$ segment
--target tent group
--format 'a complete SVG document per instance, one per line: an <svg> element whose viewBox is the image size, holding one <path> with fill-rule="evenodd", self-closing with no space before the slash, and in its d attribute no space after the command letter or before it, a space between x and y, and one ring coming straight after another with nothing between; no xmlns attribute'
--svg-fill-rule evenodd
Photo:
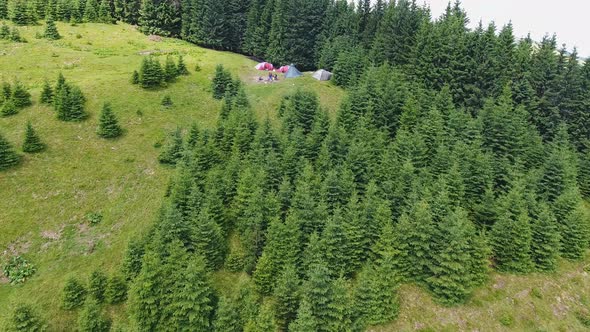
<svg viewBox="0 0 590 332"><path fill-rule="evenodd" d="M275 68L271 63L265 62L261 62L254 67L258 70L273 71L275 71L280 72L285 74L285 78L295 78L303 75L302 74L297 68L296 68L294 64L292 64L288 66L281 66L280 68L276 69Z"/></svg>
<svg viewBox="0 0 590 332"><path fill-rule="evenodd" d="M290 64L289 66L282 66L277 69L270 63L266 62L261 62L254 67L258 70L275 71L285 74L285 78L294 78L302 76L302 73L296 68L294 64ZM312 77L318 80L323 81L327 81L331 79L332 73L323 69L320 69L313 74Z"/></svg>

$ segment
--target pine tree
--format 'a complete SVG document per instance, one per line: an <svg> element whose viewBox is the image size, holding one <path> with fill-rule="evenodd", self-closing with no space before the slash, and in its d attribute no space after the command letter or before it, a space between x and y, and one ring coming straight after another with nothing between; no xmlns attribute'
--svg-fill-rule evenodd
<svg viewBox="0 0 590 332"><path fill-rule="evenodd" d="M427 285L440 302L447 304L455 304L463 302L471 292L474 283L470 264L472 263L470 255L472 250L470 240L476 236L475 229L471 223L467 218L466 212L459 208L445 217L439 227L438 236L435 251L432 258L432 263L430 268L431 274L426 280ZM476 262L481 264L484 262Z"/></svg>
<svg viewBox="0 0 590 332"><path fill-rule="evenodd" d="M139 74L137 70L134 70L131 79L131 83L135 85L140 83L140 78Z"/></svg>
<svg viewBox="0 0 590 332"><path fill-rule="evenodd" d="M170 56L167 56L166 59L164 69L164 78L166 82L172 82L179 75L178 72L176 65Z"/></svg>
<svg viewBox="0 0 590 332"><path fill-rule="evenodd" d="M290 264L284 268L277 281L273 294L275 298L275 306L274 310L276 314L279 328L286 330L289 325L296 319L300 296L299 292L300 282L297 272L294 265Z"/></svg>
<svg viewBox="0 0 590 332"><path fill-rule="evenodd" d="M7 19L8 17L8 1L6 0L0 0L0 19ZM1 35L0 34L0 39L2 39Z"/></svg>
<svg viewBox="0 0 590 332"><path fill-rule="evenodd" d="M12 22L17 25L26 25L30 23L30 19L26 1L22 0L17 0L12 3L12 12L9 11L9 17Z"/></svg>
<svg viewBox="0 0 590 332"><path fill-rule="evenodd" d="M584 208L580 204L575 210L571 211L564 221L562 221L561 254L563 257L574 260L578 260L581 259L588 248L590 222L587 214Z"/></svg>
<svg viewBox="0 0 590 332"><path fill-rule="evenodd" d="M67 280L63 290L62 297L62 307L66 310L72 310L82 306L86 299L87 291L83 284L77 279L72 277Z"/></svg>
<svg viewBox="0 0 590 332"><path fill-rule="evenodd" d="M429 204L423 201L416 204L409 215L402 215L396 227L396 233L399 237L396 245L400 251L400 272L402 276L409 277L419 281L425 280L429 275L429 266L431 262L431 258L433 243L432 243L436 230L433 223L433 219Z"/></svg>
<svg viewBox="0 0 590 332"><path fill-rule="evenodd" d="M143 59L139 73L139 82L143 88L152 88L161 86L165 80L164 72L159 61L151 56L148 56Z"/></svg>
<svg viewBox="0 0 590 332"><path fill-rule="evenodd" d="M214 77L212 83L213 97L216 99L222 99L225 95L226 91L231 83L231 74L224 69L223 65L220 64L216 66Z"/></svg>
<svg viewBox="0 0 590 332"><path fill-rule="evenodd" d="M242 332L240 317L239 303L237 303L236 299L231 297L221 296L218 303L215 318L213 325L213 330L216 332Z"/></svg>
<svg viewBox="0 0 590 332"><path fill-rule="evenodd" d="M273 308L270 302L268 301L261 305L258 315L256 318L255 323L253 329L247 331L251 332L273 332L277 331L277 326L274 315Z"/></svg>
<svg viewBox="0 0 590 332"><path fill-rule="evenodd" d="M328 327L331 322L331 309L334 299L333 289L329 275L330 275L329 270L322 262L318 263L315 263L310 266L308 272L308 281L303 287L303 301L309 302L314 319L317 323L317 331L328 331ZM298 317L295 323L301 318L298 311Z"/></svg>
<svg viewBox="0 0 590 332"><path fill-rule="evenodd" d="M47 326L43 319L40 317L38 315L31 305L21 303L16 306L13 312L9 322L8 327L9 331L14 332L43 332L47 330Z"/></svg>
<svg viewBox="0 0 590 332"><path fill-rule="evenodd" d="M258 293L264 296L267 296L271 294L274 287L275 279L275 274L276 268L273 263L270 256L263 252L262 256L258 260L255 270L252 277L257 289Z"/></svg>
<svg viewBox="0 0 590 332"><path fill-rule="evenodd" d="M43 151L47 147L41 140L37 133L35 131L31 123L32 122L27 122L24 142L22 148L23 152L32 153Z"/></svg>
<svg viewBox="0 0 590 332"><path fill-rule="evenodd" d="M189 72L187 68L182 55L180 55L178 59L178 62L176 66L178 76L179 75L189 75Z"/></svg>
<svg viewBox="0 0 590 332"><path fill-rule="evenodd" d="M542 204L536 217L532 223L532 232L531 255L536 268L543 271L551 271L555 270L559 253L560 243L560 235L557 225L557 221L546 204Z"/></svg>
<svg viewBox="0 0 590 332"><path fill-rule="evenodd" d="M1 27L0 25L0 40L8 40L10 36L10 29L8 25L5 24L7 23L3 23ZM0 1L0 7L2 2L3 1ZM6 82L3 83L6 84Z"/></svg>
<svg viewBox="0 0 590 332"><path fill-rule="evenodd" d="M80 89L76 86L72 86L69 93L69 102L70 108L68 118L66 121L82 121L87 117L87 113L85 111L85 102L86 100Z"/></svg>
<svg viewBox="0 0 590 332"><path fill-rule="evenodd" d="M14 41L12 42L22 43L20 42L25 43L26 41L26 39L22 37L21 36L19 31L20 30L15 27L13 27L10 32L9 40Z"/></svg>
<svg viewBox="0 0 590 332"><path fill-rule="evenodd" d="M14 85L12 92L11 98L16 108L23 108L32 105L31 99L31 95L30 94L26 88L22 83L17 81Z"/></svg>
<svg viewBox="0 0 590 332"><path fill-rule="evenodd" d="M53 89L47 80L44 83L42 90L40 99L40 103L45 104L50 104L53 102L54 92L53 94Z"/></svg>
<svg viewBox="0 0 590 332"><path fill-rule="evenodd" d="M112 24L115 22L114 18L113 18L111 13L110 4L108 0L101 0L99 7L98 6L97 20L99 23Z"/></svg>
<svg viewBox="0 0 590 332"><path fill-rule="evenodd" d="M14 150L11 144L0 134L0 172L14 166L20 163L21 158Z"/></svg>
<svg viewBox="0 0 590 332"><path fill-rule="evenodd" d="M119 304L125 302L127 298L127 284L125 280L122 276L114 275L109 278L105 292L105 298L107 303L112 304Z"/></svg>
<svg viewBox="0 0 590 332"><path fill-rule="evenodd" d="M160 154L158 158L159 162L163 164L175 165L182 158L183 150L183 140L181 130L179 127L174 132L169 135L169 141Z"/></svg>
<svg viewBox="0 0 590 332"><path fill-rule="evenodd" d="M15 105L15 104L12 98L10 98L4 102L1 109L0 110L0 115L3 117L9 116L13 115L18 114L19 111Z"/></svg>
<svg viewBox="0 0 590 332"><path fill-rule="evenodd" d="M196 250L205 258L206 266L211 270L216 270L222 266L226 252L226 246L221 227L215 222L214 217L210 211L208 206L204 206L196 219L195 235L193 241Z"/></svg>
<svg viewBox="0 0 590 332"><path fill-rule="evenodd" d="M207 275L205 262L201 255L196 254L192 259L191 257L185 271L181 271L180 275L175 278L169 306L163 308L165 316L169 311L171 319L167 322L162 322L162 327L167 325L175 331L209 331L212 325L210 320L213 312L214 294L209 282L209 276Z"/></svg>
<svg viewBox="0 0 590 332"><path fill-rule="evenodd" d="M494 257L497 268L502 271L522 273L528 272L531 266L530 248L531 244L531 229L528 215L524 212L514 216L507 212L500 216L497 222L492 228L491 235Z"/></svg>
<svg viewBox="0 0 590 332"><path fill-rule="evenodd" d="M162 262L156 253L151 250L146 252L143 258L143 263L140 274L136 278L130 289L129 304L131 316L140 331L152 331L157 330L163 308L160 305L161 298L163 290L161 284L164 280L164 276L162 270Z"/></svg>
<svg viewBox="0 0 590 332"><path fill-rule="evenodd" d="M294 332L298 332L319 331L318 328L319 323L314 314L313 309L311 304L307 299L303 299L297 311L297 317L289 326L289 331Z"/></svg>
<svg viewBox="0 0 590 332"><path fill-rule="evenodd" d="M57 40L61 38L61 37L57 29L56 25L52 16L48 16L46 20L46 26L43 35L44 38L52 40Z"/></svg>
<svg viewBox="0 0 590 332"><path fill-rule="evenodd" d="M98 303L103 303L105 299L105 293L107 285L108 280L106 275L102 271L96 270L90 275L88 291L89 296L93 299Z"/></svg>
<svg viewBox="0 0 590 332"><path fill-rule="evenodd" d="M170 95L165 95L162 100L161 105L165 107L170 107L174 104L173 103L171 99Z"/></svg>
<svg viewBox="0 0 590 332"><path fill-rule="evenodd" d="M118 121L109 103L105 103L102 109L99 121L99 125L97 131L98 135L103 138L114 138L118 137L122 134L122 130L118 123Z"/></svg>
<svg viewBox="0 0 590 332"><path fill-rule="evenodd" d="M84 8L83 19L86 22L97 22L98 18L98 9L99 5L97 1L98 0L86 0Z"/></svg>
<svg viewBox="0 0 590 332"><path fill-rule="evenodd" d="M81 332L108 332L111 327L111 321L107 318L101 313L101 309L98 303L94 300L89 300L84 307L79 316L78 321L78 330Z"/></svg>

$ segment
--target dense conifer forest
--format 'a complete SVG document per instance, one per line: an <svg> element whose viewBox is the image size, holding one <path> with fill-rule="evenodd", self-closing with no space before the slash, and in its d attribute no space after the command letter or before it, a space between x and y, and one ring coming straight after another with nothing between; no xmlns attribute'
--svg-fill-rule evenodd
<svg viewBox="0 0 590 332"><path fill-rule="evenodd" d="M467 27L469 20L459 3L450 4L442 17L432 18L429 9L407 0L350 3L343 0L150 0L54 1L0 0L0 16L23 26L47 18L46 38L60 39L54 21L113 23L117 21L138 25L140 32L180 38L208 48L238 52L280 64L293 63L305 70L324 68L334 72L333 84L343 87L348 93L333 117L321 106L318 94L303 87L282 99L276 118L257 119L242 82L220 63L211 82L212 97L223 102L215 127L188 124L170 134L159 156L160 163L175 168L159 216L146 236L136 236L128 245L119 275L108 276L97 270L88 281L73 277L55 294L61 297L63 310L80 311L77 320L80 331L108 331L112 326L101 308L125 302L131 331L359 331L396 320L400 311L399 286L410 283L418 285L444 306L462 305L487 281L492 271L517 275L555 271L560 260L581 260L590 246L590 219L585 201L590 197L590 62L579 58L575 49L559 46L556 36L546 36L540 41L515 38L511 25ZM55 87L46 82L41 101L53 104L60 121L83 121L86 117L83 92L60 76ZM163 70L158 60L146 57L139 71L134 72L130 82L146 88L163 85L188 72L180 57L177 66L169 56ZM28 105L30 97L17 81L0 95L5 117ZM104 104L97 134L104 138L116 138L123 133L109 103ZM42 329L43 323L31 307L19 306L13 314L14 325ZM20 160L10 143L0 136L0 170L14 166ZM246 275L233 291L218 288L219 271ZM40 152L46 147L29 123L25 145L29 152ZM161 105L172 108L173 102L167 94Z"/></svg>

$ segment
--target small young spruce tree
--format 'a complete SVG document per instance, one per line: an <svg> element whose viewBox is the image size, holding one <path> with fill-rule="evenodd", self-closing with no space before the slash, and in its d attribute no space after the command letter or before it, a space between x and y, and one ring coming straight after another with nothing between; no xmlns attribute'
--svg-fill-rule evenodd
<svg viewBox="0 0 590 332"><path fill-rule="evenodd" d="M105 299L105 293L107 285L107 276L103 272L96 270L90 275L88 292L92 299L93 299L98 303L102 303Z"/></svg>
<svg viewBox="0 0 590 332"><path fill-rule="evenodd" d="M45 104L50 104L52 103L54 94L53 93L53 89L47 80L46 82L45 80L42 90L40 99L40 103Z"/></svg>
<svg viewBox="0 0 590 332"><path fill-rule="evenodd" d="M12 98L9 99L5 101L0 109L0 115L3 117L14 115L18 113L18 110Z"/></svg>
<svg viewBox="0 0 590 332"><path fill-rule="evenodd" d="M56 25L52 16L49 16L46 20L46 25L43 37L50 40L57 40L61 38L61 37L57 29Z"/></svg>
<svg viewBox="0 0 590 332"><path fill-rule="evenodd" d="M181 54L178 59L178 62L176 67L177 69L177 74L180 75L189 75L189 72L184 62L183 57Z"/></svg>
<svg viewBox="0 0 590 332"><path fill-rule="evenodd" d="M28 122L26 126L25 137L24 142L22 148L23 152L30 153L34 153L43 151L46 147L32 126L31 122Z"/></svg>
<svg viewBox="0 0 590 332"><path fill-rule="evenodd" d="M0 134L0 171L5 170L11 167L15 166L19 163L21 159L19 155L15 151L11 144Z"/></svg>
<svg viewBox="0 0 590 332"><path fill-rule="evenodd" d="M97 134L103 138L114 138L118 137L122 134L122 130L118 123L118 120L113 112L109 103L105 103L103 106L99 121L99 125L97 130Z"/></svg>
<svg viewBox="0 0 590 332"><path fill-rule="evenodd" d="M47 330L47 327L45 322L31 306L27 304L18 304L12 314L9 324L9 331L22 332L43 332Z"/></svg>
<svg viewBox="0 0 590 332"><path fill-rule="evenodd" d="M63 290L62 297L62 305L63 309L68 310L72 310L80 307L84 304L86 297L87 293L86 289L82 283L77 279L72 277L67 280Z"/></svg>
<svg viewBox="0 0 590 332"><path fill-rule="evenodd" d="M31 95L30 94L26 88L22 83L17 81L14 86L12 93L11 99L12 99L16 108L23 108L32 105L31 99Z"/></svg>
<svg viewBox="0 0 590 332"><path fill-rule="evenodd" d="M111 325L111 321L102 314L100 305L93 299L92 299L87 302L79 316L78 321L78 331L83 332L109 332Z"/></svg>

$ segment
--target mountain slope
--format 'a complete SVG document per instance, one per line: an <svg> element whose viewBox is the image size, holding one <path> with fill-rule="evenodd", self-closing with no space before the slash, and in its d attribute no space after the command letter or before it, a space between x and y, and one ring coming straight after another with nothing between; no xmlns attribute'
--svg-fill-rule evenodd
<svg viewBox="0 0 590 332"><path fill-rule="evenodd" d="M211 98L210 83L216 64L221 63L248 84L246 89L258 116L273 118L282 97L300 86L310 87L321 95L323 105L334 112L342 94L341 89L314 80L309 76L291 81L280 81L273 84L253 83L259 73L253 69L255 62L237 54L207 50L174 39L152 40L128 25L85 24L77 26L57 23L62 39L53 42L35 38L35 33L44 30L42 26L18 28L29 43L11 43L0 40L0 81L12 81L16 78L30 88L34 105L23 110L17 115L0 119L0 132L20 151L26 122L30 120L48 147L44 153L25 156L21 165L0 174L0 266L14 253L22 254L37 266L37 273L23 285L11 286L0 280L0 308L6 308L15 302L24 300L36 304L52 319L51 328L60 331L71 323L71 317L59 309L61 289L68 276L75 275L85 278L97 267L112 273L118 268L128 241L131 237L142 233L155 219L173 169L159 165L157 159L160 150L154 146L163 143L167 134L178 126L188 129L193 122L202 127L210 127L215 124L221 103ZM53 109L38 102L44 79L53 84L60 72L71 82L79 86L87 98L86 108L91 116L80 124L57 121ZM180 78L165 89L146 91L130 83L131 72L139 68L142 59L147 53L182 54L191 74ZM125 132L124 136L114 141L100 139L95 133L100 109L104 102L110 102ZM85 215L99 211L104 217L99 225L90 228ZM170 95L175 106L165 110L159 105L164 95ZM0 327L10 311L0 309ZM197 63L203 70L195 73Z"/></svg>

